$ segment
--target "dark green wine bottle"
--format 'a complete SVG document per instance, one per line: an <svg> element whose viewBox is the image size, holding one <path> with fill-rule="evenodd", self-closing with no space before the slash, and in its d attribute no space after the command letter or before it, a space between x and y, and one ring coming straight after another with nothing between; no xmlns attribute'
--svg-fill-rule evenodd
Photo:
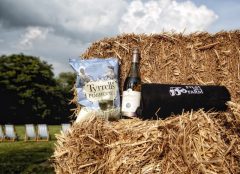
<svg viewBox="0 0 240 174"><path fill-rule="evenodd" d="M122 106L121 110L123 118L124 117L132 117L136 116L136 111L139 106L140 106L141 92L141 80L139 71L139 67L140 53L138 48L134 48L133 51L133 57L130 70L126 79L124 83L123 93L122 98Z"/></svg>

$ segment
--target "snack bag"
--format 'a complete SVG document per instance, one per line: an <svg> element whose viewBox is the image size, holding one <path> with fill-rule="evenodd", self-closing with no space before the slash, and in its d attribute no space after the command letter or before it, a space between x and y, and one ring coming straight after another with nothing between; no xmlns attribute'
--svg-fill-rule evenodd
<svg viewBox="0 0 240 174"><path fill-rule="evenodd" d="M97 58L92 59L87 59L89 60L81 59L71 59L68 61L77 74L76 86L78 98L78 102L81 107L81 109L77 117L76 122L83 120L90 117L90 116L95 114L103 117L109 120L117 120L120 116L120 99L118 81L118 59L114 58L103 59Z"/></svg>

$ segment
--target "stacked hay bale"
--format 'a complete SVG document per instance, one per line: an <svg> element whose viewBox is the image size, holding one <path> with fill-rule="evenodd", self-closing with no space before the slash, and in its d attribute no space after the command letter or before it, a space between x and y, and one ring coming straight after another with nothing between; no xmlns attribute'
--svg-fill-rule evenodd
<svg viewBox="0 0 240 174"><path fill-rule="evenodd" d="M143 121L138 119L126 120L121 120L117 122L108 122L96 117L82 123L74 124L70 132L66 135L59 135L54 155L55 163L55 169L57 173L236 173L240 171L240 105L230 102L230 107L228 112L222 113L206 113L202 111L191 113L186 113L176 117L172 117L165 120L151 121ZM89 48L83 55L84 58L99 57L103 58L110 57L118 57L121 61L121 75L120 79L121 87L129 69L131 58L131 49L136 46L140 47L142 57L140 70L143 82L173 83L171 84L215 84L224 85L229 89L233 102L240 102L240 74L239 70L240 56L240 31L234 31L230 32L222 32L212 35L205 33L196 33L186 36L179 34L172 34L164 33L157 35L134 35L136 34L123 35L113 38L107 38L92 44Z"/></svg>
<svg viewBox="0 0 240 174"><path fill-rule="evenodd" d="M87 50L82 56L83 58L99 57L103 58L110 57L118 57L121 61L121 74L120 81L122 85L127 75L132 57L131 52L132 48L136 46L140 48L141 52L140 71L143 82L152 82L178 84L210 84L225 85L230 90L233 100L240 103L240 31L227 32L221 32L214 35L207 33L195 33L185 36L181 34L171 34L167 33L151 35L137 35L133 34L123 35L113 38L107 38L94 43Z"/></svg>
<svg viewBox="0 0 240 174"><path fill-rule="evenodd" d="M223 174L238 173L240 170L240 134L239 130L240 122L240 105L236 106L232 105L230 113L206 113L201 110L197 112L184 114L178 117L155 121L142 121L138 119L121 120L118 122L108 122L98 117L94 117L87 121L76 124L74 124L71 130L66 136L62 135L58 136L58 140L54 155L55 155L55 169L56 173L117 173L167 173L195 173L225 173Z"/></svg>

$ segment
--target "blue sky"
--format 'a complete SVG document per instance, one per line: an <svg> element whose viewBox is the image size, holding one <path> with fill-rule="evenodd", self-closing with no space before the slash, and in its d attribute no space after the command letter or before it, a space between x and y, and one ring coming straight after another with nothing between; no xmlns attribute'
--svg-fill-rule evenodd
<svg viewBox="0 0 240 174"><path fill-rule="evenodd" d="M202 5L202 4L206 5L209 9L211 9L218 15L218 19L211 25L209 26L208 31L213 32L217 32L221 30L229 30L240 29L240 1L238 0L194 0L193 2L197 5Z"/></svg>
<svg viewBox="0 0 240 174"><path fill-rule="evenodd" d="M39 57L53 65L55 74L57 74L63 71L71 71L68 61L69 58L78 58L87 48L91 43L106 37L110 37L118 35L122 33L159 33L163 31L169 31L173 30L177 32L185 31L187 33L198 31L207 31L213 33L223 30L229 30L240 29L240 0L141 0L75 0L40 0L23 0L19 1L13 0L0 0L0 55L6 55L15 53L22 53Z"/></svg>

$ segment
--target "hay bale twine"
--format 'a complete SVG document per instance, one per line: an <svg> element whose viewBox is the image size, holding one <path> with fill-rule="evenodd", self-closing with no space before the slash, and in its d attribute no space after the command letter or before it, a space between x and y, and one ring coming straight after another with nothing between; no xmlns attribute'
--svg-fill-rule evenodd
<svg viewBox="0 0 240 174"><path fill-rule="evenodd" d="M142 58L140 64L141 75L143 82L150 82L180 84L210 84L223 85L228 88L235 103L229 102L229 108L228 112L218 113L206 113L202 110L192 113L186 113L179 116L169 118L165 120L143 121L139 119L123 120L116 122L107 122L96 116L94 116L89 120L79 123L75 123L68 134L62 134L57 136L57 141L53 159L56 173L153 173L238 173L240 170L240 105L236 104L240 102L240 30L228 32L220 32L213 35L206 33L195 33L188 35L170 33L165 33L150 35L144 35L126 34L111 38L106 38L92 44L82 56L84 58L101 57L99 58L114 57L118 57L121 63L120 83L121 87L129 69L131 58L131 49L137 45L140 49ZM78 105L77 112L80 109Z"/></svg>

